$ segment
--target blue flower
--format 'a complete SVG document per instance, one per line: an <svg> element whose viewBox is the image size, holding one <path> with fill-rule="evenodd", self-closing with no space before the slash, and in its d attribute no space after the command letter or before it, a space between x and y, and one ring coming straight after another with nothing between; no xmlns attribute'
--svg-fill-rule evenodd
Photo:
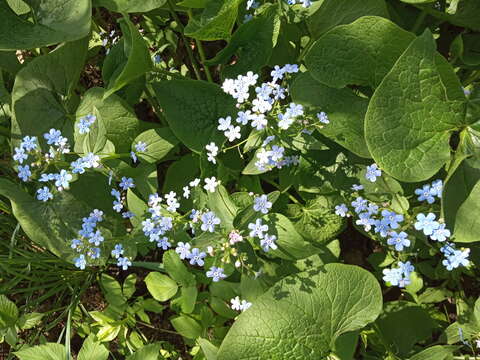
<svg viewBox="0 0 480 360"><path fill-rule="evenodd" d="M384 275L383 278L384 281L391 284L393 286L398 286L403 279L403 274L400 268L393 268L391 269L384 269L383 272Z"/></svg>
<svg viewBox="0 0 480 360"><path fill-rule="evenodd" d="M376 164L371 164L373 165L367 166L365 175L366 179L372 182L375 182L377 177L380 177L381 175L381 171Z"/></svg>
<svg viewBox="0 0 480 360"><path fill-rule="evenodd" d="M76 173L81 174L85 173L85 165L81 157L78 159L70 163L71 169L72 169L72 173Z"/></svg>
<svg viewBox="0 0 480 360"><path fill-rule="evenodd" d="M317 113L316 115L319 121L324 124L329 124L330 122L328 117L326 113L324 112L319 112L321 113Z"/></svg>
<svg viewBox="0 0 480 360"><path fill-rule="evenodd" d="M374 228L375 233L379 233L381 237L386 237L391 228L388 221L384 219L380 219L382 220L376 220L374 226L375 224L375 230Z"/></svg>
<svg viewBox="0 0 480 360"><path fill-rule="evenodd" d="M47 186L44 186L44 187L37 190L37 199L45 202L51 199L53 199L53 195L52 194Z"/></svg>
<svg viewBox="0 0 480 360"><path fill-rule="evenodd" d="M35 150L37 147L37 137L33 136L25 136L20 146L26 150L29 151Z"/></svg>
<svg viewBox="0 0 480 360"><path fill-rule="evenodd" d="M176 247L175 252L179 255L182 260L189 257L191 245L188 243L179 242Z"/></svg>
<svg viewBox="0 0 480 360"><path fill-rule="evenodd" d="M429 204L433 204L435 200L434 195L430 186L431 185L424 185L422 189L416 189L415 192L416 195L419 195L418 200L420 201L424 201L426 200Z"/></svg>
<svg viewBox="0 0 480 360"><path fill-rule="evenodd" d="M86 266L86 262L85 255L82 254L78 256L80 257L75 258L74 261L74 265L78 268L82 270L84 270Z"/></svg>
<svg viewBox="0 0 480 360"><path fill-rule="evenodd" d="M157 247L162 248L164 250L166 250L170 248L171 246L170 242L169 242L167 237L161 237L157 242Z"/></svg>
<svg viewBox="0 0 480 360"><path fill-rule="evenodd" d="M367 210L368 213L372 215L376 215L377 214L379 210L379 206L373 203L369 203Z"/></svg>
<svg viewBox="0 0 480 360"><path fill-rule="evenodd" d="M120 213L123 208L123 204L120 201L116 200L114 200L113 203L113 208L116 212Z"/></svg>
<svg viewBox="0 0 480 360"><path fill-rule="evenodd" d="M443 182L440 178L439 180L435 180L432 184L431 191L432 195L434 195L440 198L442 197L443 186Z"/></svg>
<svg viewBox="0 0 480 360"><path fill-rule="evenodd" d="M468 266L470 263L468 259L471 249L467 248L460 250L455 249L455 245L451 243L447 243L447 244L440 249L440 250L444 255L446 259L443 260L442 263L448 271L452 271L454 268L458 268L460 266Z"/></svg>
<svg viewBox="0 0 480 360"><path fill-rule="evenodd" d="M278 247L275 242L277 238L275 237L277 236L273 235L265 234L263 239L261 239L260 244L262 248L265 252L267 252L271 249L276 250Z"/></svg>
<svg viewBox="0 0 480 360"><path fill-rule="evenodd" d="M203 259L206 257L206 253L204 252L199 252L201 251L197 248L193 248L191 252L187 257L190 261L188 262L192 265L193 265L197 264L198 266L202 266L205 264L204 263Z"/></svg>
<svg viewBox="0 0 480 360"><path fill-rule="evenodd" d="M120 244L116 244L113 250L111 251L111 255L116 258L118 259L122 254L123 256L124 251L123 246Z"/></svg>
<svg viewBox="0 0 480 360"><path fill-rule="evenodd" d="M272 206L272 204L268 199L267 195L260 195L262 196L255 197L253 207L254 211L260 212L264 214L268 213Z"/></svg>
<svg viewBox="0 0 480 360"><path fill-rule="evenodd" d="M371 216L369 213L365 212L363 213L361 213L358 215L359 219L355 221L357 225L361 225L363 226L365 231L367 232L371 230L372 224L373 226L375 224L375 220L370 217Z"/></svg>
<svg viewBox="0 0 480 360"><path fill-rule="evenodd" d="M363 185L355 184L353 185L352 186L352 190L357 191L363 190L364 188L364 186Z"/></svg>
<svg viewBox="0 0 480 360"><path fill-rule="evenodd" d="M348 209L346 205L342 203L336 206L335 207L335 214L341 216L341 217L345 217L348 216Z"/></svg>
<svg viewBox="0 0 480 360"><path fill-rule="evenodd" d="M79 123L77 125L80 134L90 133L90 127L96 120L96 116L90 114L79 119Z"/></svg>
<svg viewBox="0 0 480 360"><path fill-rule="evenodd" d="M88 255L92 258L90 259L96 259L100 258L100 249L98 248L93 248L89 250L87 254Z"/></svg>
<svg viewBox="0 0 480 360"><path fill-rule="evenodd" d="M206 275L208 278L212 278L214 282L217 282L222 279L226 278L226 276L224 273L224 269L213 266L212 266L209 271L207 271Z"/></svg>
<svg viewBox="0 0 480 360"><path fill-rule="evenodd" d="M203 231L207 231L213 233L215 230L215 226L221 223L220 219L216 216L214 212L210 211L201 216L202 225L201 226L201 230Z"/></svg>
<svg viewBox="0 0 480 360"><path fill-rule="evenodd" d="M82 245L82 241L78 239L72 239L71 244L71 248L73 249L77 249L77 251L80 251L80 246Z"/></svg>
<svg viewBox="0 0 480 360"><path fill-rule="evenodd" d="M119 257L117 260L117 266L121 267L123 270L127 270L129 266L133 265L132 264L130 260L128 258L124 257Z"/></svg>
<svg viewBox="0 0 480 360"><path fill-rule="evenodd" d="M60 131L52 128L49 132L44 134L44 138L47 140L47 144L50 145L54 144L57 145L58 145L60 141L62 136Z"/></svg>
<svg viewBox="0 0 480 360"><path fill-rule="evenodd" d="M95 245L95 246L99 246L104 240L104 238L101 233L99 229L95 232L90 234L89 239L89 243L91 243Z"/></svg>
<svg viewBox="0 0 480 360"><path fill-rule="evenodd" d="M134 182L132 178L122 177L119 185L123 190L127 190L130 188L136 187L135 186Z"/></svg>
<svg viewBox="0 0 480 360"><path fill-rule="evenodd" d="M361 197L357 197L351 204L353 207L354 205L354 210L357 214L368 209L367 208L368 201L364 199Z"/></svg>
<svg viewBox="0 0 480 360"><path fill-rule="evenodd" d="M135 215L134 213L130 211L125 211L127 212L122 213L122 217L125 219L130 219L134 217Z"/></svg>
<svg viewBox="0 0 480 360"><path fill-rule="evenodd" d="M429 236L433 234L434 230L438 229L441 225L436 221L435 220L436 216L432 213L428 213L427 217L422 213L421 213L416 216L417 221L414 225L415 229L419 231L422 230L425 235Z"/></svg>
<svg viewBox="0 0 480 360"><path fill-rule="evenodd" d="M257 219L255 223L249 223L247 227L251 230L249 236L253 238L256 237L260 239L262 239L264 235L263 232L267 232L269 228L267 224L262 224L262 220L261 219Z"/></svg>
<svg viewBox="0 0 480 360"><path fill-rule="evenodd" d="M24 160L25 160L29 157L28 156L25 152L24 148L22 147L17 147L13 150L15 150L15 154L13 156L13 160L18 162L18 163L22 164Z"/></svg>
<svg viewBox="0 0 480 360"><path fill-rule="evenodd" d="M382 211L383 220L393 229L397 229L399 226L399 222L402 222L404 219L403 215L395 213L396 212L385 210Z"/></svg>
<svg viewBox="0 0 480 360"><path fill-rule="evenodd" d="M26 166L19 165L18 168L18 176L22 181L27 182L31 176L32 175L30 169L29 165L24 165Z"/></svg>
<svg viewBox="0 0 480 360"><path fill-rule="evenodd" d="M135 148L136 152L146 152L147 150L147 144L144 142L137 142L139 143L135 144Z"/></svg>
<svg viewBox="0 0 480 360"><path fill-rule="evenodd" d="M389 233L389 237L390 236L387 240L388 245L394 245L397 252L398 251L403 251L404 247L409 247L411 243L407 238L407 233L403 232L403 231L399 233L393 231Z"/></svg>
<svg viewBox="0 0 480 360"><path fill-rule="evenodd" d="M447 238L451 236L450 230L446 229L446 224L442 223L441 223L437 229L435 229L430 237L433 240L441 242L445 241Z"/></svg>
<svg viewBox="0 0 480 360"><path fill-rule="evenodd" d="M60 190L60 189L64 189L69 187L69 183L72 179L72 175L67 172L66 170L62 169L59 174L56 174L55 182L55 186Z"/></svg>
<svg viewBox="0 0 480 360"><path fill-rule="evenodd" d="M112 189L111 191L111 195L115 197L118 200L120 200L121 195L119 191L115 189Z"/></svg>

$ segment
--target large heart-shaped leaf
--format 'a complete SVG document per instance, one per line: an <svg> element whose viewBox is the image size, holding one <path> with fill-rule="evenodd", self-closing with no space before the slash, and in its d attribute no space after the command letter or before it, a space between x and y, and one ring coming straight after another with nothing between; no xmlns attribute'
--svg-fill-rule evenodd
<svg viewBox="0 0 480 360"><path fill-rule="evenodd" d="M125 12L130 13L135 12L133 13L147 12L158 8L164 5L168 0L144 0L140 1L136 0L93 0L93 5L97 7L101 6L107 8L108 10L117 12L121 13Z"/></svg>
<svg viewBox="0 0 480 360"><path fill-rule="evenodd" d="M213 141L218 145L225 141L225 137L217 128L219 118L228 116L235 113L235 101L228 95L223 92L221 88L217 85L201 81L185 80L174 80L170 81L165 81L154 85L155 92L160 104L165 111L166 118L171 129L178 139L193 151L200 153L204 151L207 144Z"/></svg>
<svg viewBox="0 0 480 360"><path fill-rule="evenodd" d="M0 0L0 36L0 50L5 50L28 49L51 45L66 41L71 41L80 39L89 34L91 25L91 4L90 0L46 0L42 1L34 0L25 0L32 9L35 20L35 23L25 20L14 12L9 6L6 0Z"/></svg>
<svg viewBox="0 0 480 360"><path fill-rule="evenodd" d="M219 350L218 360L245 360L249 359L262 360L312 360L325 359L333 348L335 340L344 333L360 329L375 320L382 310L382 296L380 286L374 277L367 271L355 266L339 264L328 264L321 268L287 277L276 284L263 295L256 299L252 307L240 315L225 338Z"/></svg>
<svg viewBox="0 0 480 360"><path fill-rule="evenodd" d="M369 150L377 164L391 175L403 181L412 182L428 179L438 171L450 157L450 149L449 142L451 133L462 126L464 119L465 103L458 100L451 100L452 94L457 99L457 91L445 89L444 79L449 82L456 78L452 69L441 60L436 51L435 41L427 29L424 34L416 39L401 56L376 90L369 104L365 120L365 136Z"/></svg>
<svg viewBox="0 0 480 360"><path fill-rule="evenodd" d="M318 39L321 35L337 25L348 24L360 17L370 15L379 16L388 18L389 14L384 0L327 0L319 2L320 6L307 20L307 24L311 34L314 39Z"/></svg>
<svg viewBox="0 0 480 360"><path fill-rule="evenodd" d="M69 119L69 114L73 112L69 102L69 98L78 80L86 55L88 39L83 39L79 41L63 44L50 53L36 58L18 72L12 92L12 104L14 115L12 122L12 139L18 142L20 138L26 135L34 135L43 140L43 134L53 128L62 130L64 136L71 137L74 122Z"/></svg>
<svg viewBox="0 0 480 360"><path fill-rule="evenodd" d="M405 31L392 22L382 17L368 16L361 18L350 24L335 27L317 40L305 58L306 65L313 77L320 82L332 87L342 88L348 85L365 85L374 88L379 84L398 58L405 50L415 37L412 33Z"/></svg>

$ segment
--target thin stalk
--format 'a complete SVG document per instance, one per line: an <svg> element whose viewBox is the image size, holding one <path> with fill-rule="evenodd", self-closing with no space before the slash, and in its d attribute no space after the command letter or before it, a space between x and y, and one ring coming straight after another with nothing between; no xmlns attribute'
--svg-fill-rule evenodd
<svg viewBox="0 0 480 360"><path fill-rule="evenodd" d="M423 10L422 9L421 13L416 20L416 21L413 26L411 30L412 33L417 33L420 27L423 23L426 17L427 13Z"/></svg>
<svg viewBox="0 0 480 360"><path fill-rule="evenodd" d="M65 337L65 341L66 355L65 353L66 360L71 360L71 342L70 344L71 338L71 313L72 309L70 307L69 309L67 318L66 331Z"/></svg>
<svg viewBox="0 0 480 360"><path fill-rule="evenodd" d="M209 69L207 65L205 65L206 59L206 58L203 46L200 40L195 39L195 40L198 50L200 57L208 82L212 82L213 84L213 80ZM189 8L187 14L188 12L189 19L192 18L192 12Z"/></svg>
<svg viewBox="0 0 480 360"><path fill-rule="evenodd" d="M201 80L201 77L199 69L194 57L192 50L189 45L187 39L184 34L184 27L177 14L174 7L172 0L168 0L168 5L174 19L177 23L180 28L180 36L181 36L184 43L186 49L196 76L198 80Z"/></svg>
<svg viewBox="0 0 480 360"><path fill-rule="evenodd" d="M153 93L154 95L153 89L150 83L147 83L145 88L145 92L147 99L150 103L151 105L154 109L161 123L166 127L167 123L165 118L161 110L161 108L158 102L154 96Z"/></svg>

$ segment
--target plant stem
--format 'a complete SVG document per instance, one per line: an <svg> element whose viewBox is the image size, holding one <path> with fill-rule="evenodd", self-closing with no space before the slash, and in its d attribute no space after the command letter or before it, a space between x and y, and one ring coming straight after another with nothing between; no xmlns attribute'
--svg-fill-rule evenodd
<svg viewBox="0 0 480 360"><path fill-rule="evenodd" d="M165 118L161 110L161 108L157 100L153 94L154 94L153 89L150 83L147 83L145 87L145 94L152 107L153 107L162 125L167 126L167 123Z"/></svg>
<svg viewBox="0 0 480 360"><path fill-rule="evenodd" d="M187 39L184 34L184 27L177 14L174 7L172 0L168 0L168 5L174 19L177 23L180 28L180 33L192 65L193 69L198 80L201 80L201 77L199 69L194 57L192 50L189 45Z"/></svg>
<svg viewBox="0 0 480 360"><path fill-rule="evenodd" d="M412 33L417 33L417 32L424 21L427 14L423 9L421 12L421 13L416 20L416 21L413 26L411 30Z"/></svg>
<svg viewBox="0 0 480 360"><path fill-rule="evenodd" d="M205 53L203 47L203 46L200 40L195 39L195 40L198 50L203 67L208 81L213 83L213 81L209 68L205 64L206 60ZM191 9L188 9L187 13L189 17L189 19L192 18L192 13Z"/></svg>

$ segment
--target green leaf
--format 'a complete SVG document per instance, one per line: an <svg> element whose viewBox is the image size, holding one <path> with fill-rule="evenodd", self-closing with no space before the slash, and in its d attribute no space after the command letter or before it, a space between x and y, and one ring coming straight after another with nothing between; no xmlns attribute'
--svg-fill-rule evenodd
<svg viewBox="0 0 480 360"><path fill-rule="evenodd" d="M115 92L119 90L134 80L143 75L151 69L153 65L146 41L143 38L134 24L130 21L128 17L124 17L119 21L124 35L123 54L126 60L109 80L107 90L104 95L104 98L106 98Z"/></svg>
<svg viewBox="0 0 480 360"><path fill-rule="evenodd" d="M332 349L335 341L342 334L362 328L376 319L382 309L382 298L380 286L374 277L367 271L355 266L339 264L329 264L323 267L287 277L276 284L253 303L252 307L240 315L224 339L218 354L218 360L239 360L248 359L265 360L289 358L293 356L297 359L325 359Z"/></svg>
<svg viewBox="0 0 480 360"><path fill-rule="evenodd" d="M134 294L136 290L136 286L137 276L136 274L129 274L125 280L123 284L123 294L128 300Z"/></svg>
<svg viewBox="0 0 480 360"><path fill-rule="evenodd" d="M164 158L179 142L168 127L162 128L150 129L142 133L136 137L132 144L132 151L136 152L135 148L135 144L142 142L147 143L147 148L146 152L138 152L137 154L139 159L149 163L154 163Z"/></svg>
<svg viewBox="0 0 480 360"><path fill-rule="evenodd" d="M213 193L209 192L207 195L207 208L214 212L221 220L221 225L227 229L225 230L233 230L233 220L237 213L236 205L232 201L228 193L224 186L219 185Z"/></svg>
<svg viewBox="0 0 480 360"><path fill-rule="evenodd" d="M153 297L155 299L159 301L166 301L173 297L177 293L178 287L177 283L169 277L160 273L156 272L150 272L145 279L145 281L148 290Z"/></svg>
<svg viewBox="0 0 480 360"><path fill-rule="evenodd" d="M227 39L229 38L237 17L238 9L238 5L244 0L209 0L206 5L206 6L200 17L194 17L190 18L189 22L185 28L185 35L200 40L205 40L209 41Z"/></svg>
<svg viewBox="0 0 480 360"><path fill-rule="evenodd" d="M73 122L68 118L71 112L68 100L76 85L84 64L88 42L84 39L79 41L63 44L48 54L35 58L18 72L12 92L12 106L14 114L12 121L12 138L17 141L25 135L36 136L43 142L43 134L53 128L61 130L64 136L71 137Z"/></svg>
<svg viewBox="0 0 480 360"><path fill-rule="evenodd" d="M84 342L78 354L77 360L107 360L108 356L109 356L109 352L105 346L96 340L95 334L90 334Z"/></svg>
<svg viewBox="0 0 480 360"><path fill-rule="evenodd" d="M462 125L464 114L464 103L459 101L449 101L439 73L436 67L436 45L430 32L427 29L423 35L414 40L376 90L370 102L365 119L365 135L370 152L380 168L394 177L403 181L412 182L426 180L436 173L450 157L449 139L452 132Z"/></svg>
<svg viewBox="0 0 480 360"><path fill-rule="evenodd" d="M409 360L429 360L433 359L438 360L453 360L453 352L458 348L454 346L445 346L437 345L426 349L412 356Z"/></svg>
<svg viewBox="0 0 480 360"><path fill-rule="evenodd" d="M198 338L197 341L199 344L205 356L206 360L217 360L217 358L218 348L209 341L205 339L201 338Z"/></svg>
<svg viewBox="0 0 480 360"><path fill-rule="evenodd" d="M334 28L317 40L305 57L305 62L310 74L318 81L333 88L342 88L348 85L365 85L374 88L378 86L384 77L390 70L396 61L414 39L414 35L402 29L392 22L382 17L366 16L358 19L351 24L338 26Z"/></svg>
<svg viewBox="0 0 480 360"><path fill-rule="evenodd" d="M456 214L454 230L453 235L455 242L459 242L463 243L480 241L478 234L480 230L480 222L477 215L480 210L480 181L474 185L465 201L460 206Z"/></svg>
<svg viewBox="0 0 480 360"><path fill-rule="evenodd" d="M180 306L183 313L188 314L192 313L194 311L197 299L198 293L197 287L195 286L190 286L186 287L182 287L181 290L181 295L179 299Z"/></svg>
<svg viewBox="0 0 480 360"><path fill-rule="evenodd" d="M45 315L46 314L42 313L32 312L33 313L28 313L23 315L19 318L18 325L22 330L26 330L31 329L35 327L40 324L42 319Z"/></svg>
<svg viewBox="0 0 480 360"><path fill-rule="evenodd" d="M322 111L326 112L330 121L329 124L317 129L320 133L330 138L354 153L363 157L370 157L364 135L364 118L368 105L368 99L355 95L353 91L347 88L341 89L331 88L318 82L311 76L310 71L297 76L292 84L290 89L292 98L295 102L308 107L317 112Z"/></svg>
<svg viewBox="0 0 480 360"><path fill-rule="evenodd" d="M277 237L276 243L278 246L278 250L271 250L268 252L283 259L292 260L305 258L319 252L320 250L316 248L309 243L305 241L303 237L299 234L289 219L282 215L273 213L263 216L264 224L269 225L268 233Z"/></svg>
<svg viewBox="0 0 480 360"><path fill-rule="evenodd" d="M165 116L172 131L179 140L193 151L199 153L204 152L206 145L213 141L219 146L225 141L225 137L217 128L219 118L235 114L235 102L232 97L224 93L222 89L217 85L202 81L186 80L171 80L154 84L154 89L157 97L161 105L165 112Z"/></svg>
<svg viewBox="0 0 480 360"><path fill-rule="evenodd" d="M6 1L1 0L0 3L0 17L2 20L0 23L0 50L6 50L29 49L53 45L62 42L77 40L89 35L91 24L91 2L87 0L66 1L62 0L46 0L42 1L26 0L33 12L35 23L27 21L13 12Z"/></svg>
<svg viewBox="0 0 480 360"><path fill-rule="evenodd" d="M181 260L178 254L173 250L169 250L164 253L163 258L164 269L176 282L185 287L196 286L195 276L192 274Z"/></svg>
<svg viewBox="0 0 480 360"><path fill-rule="evenodd" d="M10 301L5 295L0 295L0 330L6 329L15 325L17 321L19 316L19 312L17 307L14 302Z"/></svg>
<svg viewBox="0 0 480 360"><path fill-rule="evenodd" d="M159 359L160 351L162 347L161 344L157 344L156 343L152 344L146 345L139 349L133 354L126 357L126 360L157 360Z"/></svg>
<svg viewBox="0 0 480 360"><path fill-rule="evenodd" d="M106 139L110 140L115 146L115 150L120 153L129 151L132 143L140 130L140 124L134 112L126 102L115 94L105 98L106 91L102 88L90 88L84 95L76 113L75 135L75 151L82 152L86 139L95 145L90 148L101 150L103 144ZM80 119L89 114L97 115L97 119L91 127L91 132L84 134L79 133L77 125Z"/></svg>
<svg viewBox="0 0 480 360"><path fill-rule="evenodd" d="M227 46L217 53L215 57L206 62L207 65L227 64L233 55L237 55L235 64L226 66L222 73L222 78L235 78L240 74L246 74L249 70L258 73L263 66L267 64L272 54L273 49L276 44L280 28L280 21L277 6L272 5L260 14L256 16L251 20L243 24L236 30Z"/></svg>
<svg viewBox="0 0 480 360"><path fill-rule="evenodd" d="M170 320L173 326L178 333L184 337L191 339L195 339L202 335L202 327L197 321L190 317L185 315L180 315L182 316L175 317Z"/></svg>
<svg viewBox="0 0 480 360"><path fill-rule="evenodd" d="M307 21L308 28L313 39L318 39L321 35L337 25L346 24L350 23L362 16L372 15L389 18L389 16L386 5L384 0L324 0L318 10L311 15Z"/></svg>
<svg viewBox="0 0 480 360"><path fill-rule="evenodd" d="M109 275L105 273L101 275L100 283L102 287L106 299L109 304L120 307L126 304L126 299L123 294L121 286L119 282Z"/></svg>
<svg viewBox="0 0 480 360"><path fill-rule="evenodd" d="M405 301L396 301L387 303L382 314L376 322L380 332L385 341L394 348L396 353L400 354L402 357L408 354L412 349L414 344L418 342L423 341L431 337L436 325L434 321L426 310L414 303L410 303Z"/></svg>
<svg viewBox="0 0 480 360"><path fill-rule="evenodd" d="M163 6L166 2L166 0L144 0L140 1L132 0L93 0L93 5L96 7L104 7L111 11L122 13L135 13L148 12Z"/></svg>
<svg viewBox="0 0 480 360"><path fill-rule="evenodd" d="M22 350L13 353L21 360L64 360L66 351L65 352L65 347L63 344L53 343L47 343L47 344L35 346Z"/></svg>

